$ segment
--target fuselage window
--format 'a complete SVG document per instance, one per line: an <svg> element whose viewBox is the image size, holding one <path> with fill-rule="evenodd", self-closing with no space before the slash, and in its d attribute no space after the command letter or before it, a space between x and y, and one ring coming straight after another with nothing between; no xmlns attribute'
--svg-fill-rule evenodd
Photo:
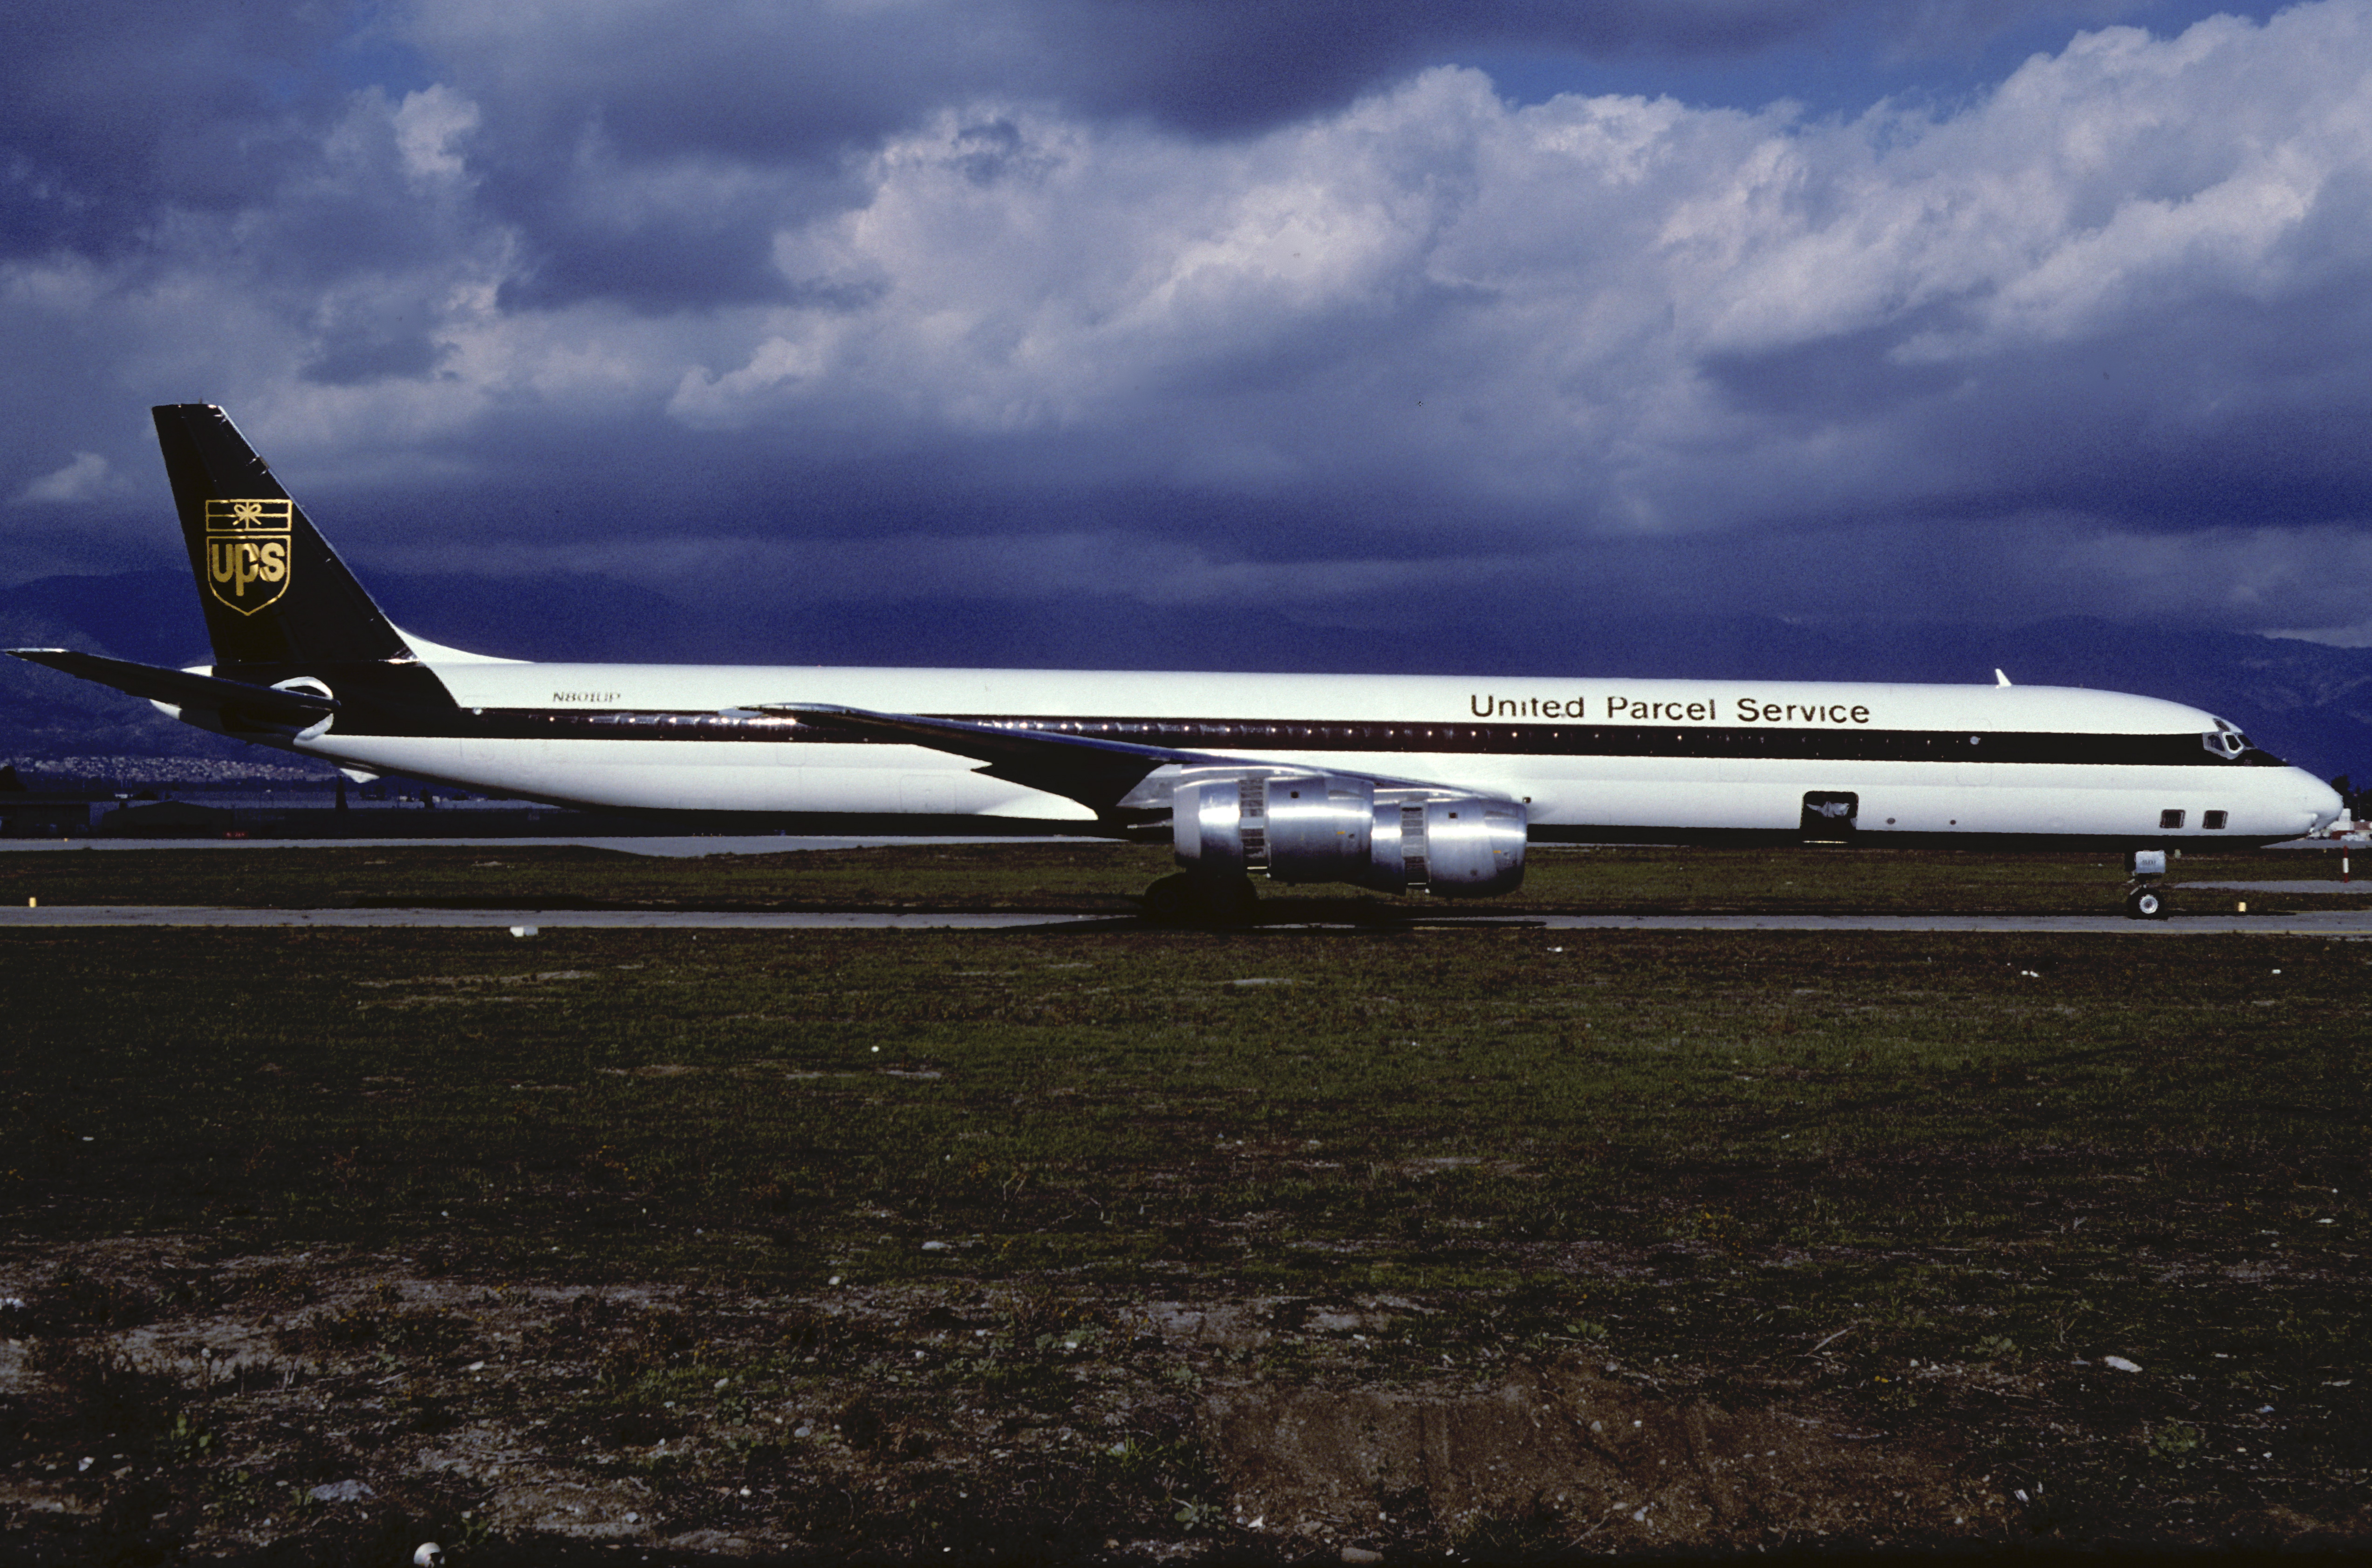
<svg viewBox="0 0 2372 1568"><path fill-rule="evenodd" d="M2227 814L2226 810L2207 810L2203 815L2203 829L2209 830L2221 830L2227 827Z"/></svg>
<svg viewBox="0 0 2372 1568"><path fill-rule="evenodd" d="M2183 809L2164 809L2160 815L2160 830L2179 830L2184 827L2186 815Z"/></svg>

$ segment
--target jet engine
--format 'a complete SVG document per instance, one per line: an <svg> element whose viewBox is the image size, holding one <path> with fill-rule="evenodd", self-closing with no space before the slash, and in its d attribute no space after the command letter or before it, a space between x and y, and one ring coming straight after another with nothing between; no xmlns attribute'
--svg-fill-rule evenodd
<svg viewBox="0 0 2372 1568"><path fill-rule="evenodd" d="M1373 780L1333 774L1190 771L1173 786L1172 820L1176 859L1195 881L1209 888L1256 870L1281 883L1345 882L1394 893L1426 890L1449 897L1484 897L1513 891L1523 880L1528 810L1517 802L1424 789L1378 786Z"/></svg>

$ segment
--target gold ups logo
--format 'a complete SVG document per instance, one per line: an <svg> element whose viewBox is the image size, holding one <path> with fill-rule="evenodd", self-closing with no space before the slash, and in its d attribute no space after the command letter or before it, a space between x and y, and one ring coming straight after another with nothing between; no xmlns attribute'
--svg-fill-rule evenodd
<svg viewBox="0 0 2372 1568"><path fill-rule="evenodd" d="M292 502L282 500L208 500L205 504L206 584L216 601L240 613L252 615L276 601L287 588L292 540Z"/></svg>

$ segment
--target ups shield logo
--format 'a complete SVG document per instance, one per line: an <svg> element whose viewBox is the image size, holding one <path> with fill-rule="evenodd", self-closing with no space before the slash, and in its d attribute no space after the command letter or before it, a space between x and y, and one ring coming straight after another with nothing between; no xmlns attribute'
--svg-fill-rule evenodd
<svg viewBox="0 0 2372 1568"><path fill-rule="evenodd" d="M275 602L285 592L290 575L292 536L292 503L287 500L208 500L205 504L206 586L216 601L244 615L253 615Z"/></svg>

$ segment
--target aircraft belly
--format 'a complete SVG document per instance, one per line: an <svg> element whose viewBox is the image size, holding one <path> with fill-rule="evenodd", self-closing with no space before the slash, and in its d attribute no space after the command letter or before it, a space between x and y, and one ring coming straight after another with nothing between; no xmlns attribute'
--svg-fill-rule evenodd
<svg viewBox="0 0 2372 1568"><path fill-rule="evenodd" d="M1271 753L1272 760L1348 772L1381 772L1511 796L1529 802L1535 827L1787 834L1798 826L1808 793L1851 793L1856 796L1855 831L1866 841L1896 834L2145 839L2204 829L2208 811L2220 811L2233 838L2283 836L2303 830L2289 770L2215 767L2117 768L2041 764L1656 757ZM616 808L971 815L1091 820L1092 814L1074 802L979 772L973 762L916 746L693 740L526 739L335 736L295 749L338 762L502 795ZM2182 829L2161 829L2162 812L2182 811Z"/></svg>
<svg viewBox="0 0 2372 1568"><path fill-rule="evenodd" d="M970 761L917 748L676 740L495 739L403 737L329 738L304 749L330 761L502 795L623 809L947 814L1092 820L1093 813L1071 801L977 773Z"/></svg>
<svg viewBox="0 0 2372 1568"><path fill-rule="evenodd" d="M1867 839L1886 834L2150 838L2161 833L2161 812L2181 809L2185 832L2203 830L2210 810L2224 811L2227 830L2236 838L2296 832L2305 815L2277 771L2217 767L2144 769L2049 765L1589 757L1530 760L1529 776L1506 780L1500 786L1532 802L1531 820L1537 827L1601 827L1638 830L1790 831L1797 826L1807 793L1844 791L1858 796L1857 833Z"/></svg>

